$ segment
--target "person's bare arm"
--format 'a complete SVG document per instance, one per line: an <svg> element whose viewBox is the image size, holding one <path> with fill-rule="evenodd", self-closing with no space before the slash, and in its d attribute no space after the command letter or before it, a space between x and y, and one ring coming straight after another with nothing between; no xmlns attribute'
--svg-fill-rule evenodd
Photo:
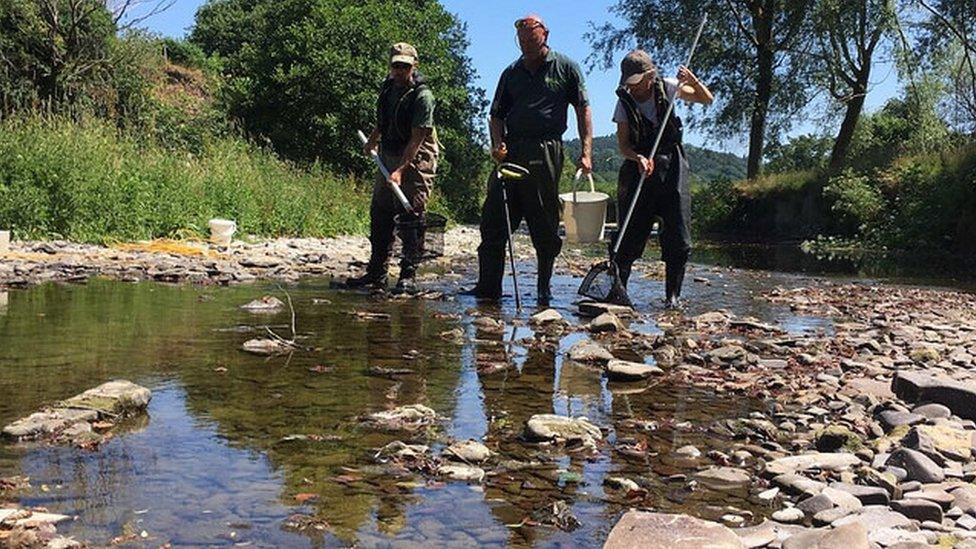
<svg viewBox="0 0 976 549"><path fill-rule="evenodd" d="M579 168L582 169L584 174L588 174L592 172L592 151L593 135L592 112L590 106L586 105L585 107L574 107L577 119L578 131L581 143L581 155L578 164Z"/></svg>
<svg viewBox="0 0 976 549"><path fill-rule="evenodd" d="M502 162L507 154L507 146L505 142L505 127L503 119L491 116L489 120L489 131L491 147L491 154L496 162Z"/></svg>
<svg viewBox="0 0 976 549"><path fill-rule="evenodd" d="M699 103L707 105L712 104L714 97L710 91L687 67L681 66L678 72L678 86L677 97L691 103Z"/></svg>

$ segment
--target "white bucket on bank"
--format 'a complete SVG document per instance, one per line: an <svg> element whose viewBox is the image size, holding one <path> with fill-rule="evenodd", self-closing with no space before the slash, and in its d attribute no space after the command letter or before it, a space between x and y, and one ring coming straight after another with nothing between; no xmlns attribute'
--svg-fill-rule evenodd
<svg viewBox="0 0 976 549"><path fill-rule="evenodd" d="M8 230L2 230L0 233L0 253L7 253L10 249L11 232Z"/></svg>
<svg viewBox="0 0 976 549"><path fill-rule="evenodd" d="M210 235L210 239L212 243L221 246L229 246L233 235L236 231L236 222L230 220L220 219L212 219L209 221Z"/></svg>
<svg viewBox="0 0 976 549"><path fill-rule="evenodd" d="M590 190L581 192L575 190L583 172L579 170L574 178L574 192L559 194L562 204L562 219L565 226L566 237L569 242L578 243L592 243L601 241L604 236L604 229L609 195L595 191L592 175L588 175Z"/></svg>

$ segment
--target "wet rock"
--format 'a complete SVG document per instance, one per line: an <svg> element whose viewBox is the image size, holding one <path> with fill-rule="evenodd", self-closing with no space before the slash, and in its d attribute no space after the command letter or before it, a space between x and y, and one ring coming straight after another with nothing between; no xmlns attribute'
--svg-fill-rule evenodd
<svg viewBox="0 0 976 549"><path fill-rule="evenodd" d="M912 428L903 441L906 447L917 450L931 457L941 459L939 455L960 461L969 461L972 456L972 432L954 428L948 425L919 425Z"/></svg>
<svg viewBox="0 0 976 549"><path fill-rule="evenodd" d="M589 328L590 331L595 333L614 332L620 332L626 330L620 319L612 313L608 312L600 315L591 321Z"/></svg>
<svg viewBox="0 0 976 549"><path fill-rule="evenodd" d="M491 453L489 449L482 443L472 440L457 442L453 443L446 449L445 454L448 458L454 460L459 459L464 462L477 463L484 462L490 457Z"/></svg>
<svg viewBox="0 0 976 549"><path fill-rule="evenodd" d="M640 489L639 485L632 480L621 477L607 477L604 481L604 486L605 486L613 490L618 490L626 492L632 492L639 491Z"/></svg>
<svg viewBox="0 0 976 549"><path fill-rule="evenodd" d="M559 500L554 502L534 511L532 514L533 519L542 524L554 526L564 531L572 531L580 527L582 524L577 517L572 514L570 505L563 501Z"/></svg>
<svg viewBox="0 0 976 549"><path fill-rule="evenodd" d="M841 425L830 425L817 433L816 446L819 451L824 452L835 452L843 449L850 452L853 452L862 447L862 442L860 437L848 428Z"/></svg>
<svg viewBox="0 0 976 549"><path fill-rule="evenodd" d="M890 502L891 509L898 512L909 518L921 521L930 520L941 522L943 517L943 511L940 505L934 502L922 499L901 499Z"/></svg>
<svg viewBox="0 0 976 549"><path fill-rule="evenodd" d="M908 479L913 480L917 480L924 483L938 483L944 481L945 475L941 467L939 466L928 457L920 452L907 448L900 448L891 454L886 465L904 468L908 474Z"/></svg>
<svg viewBox="0 0 976 549"><path fill-rule="evenodd" d="M403 406L391 410L373 413L366 417L367 423L376 428L387 430L399 430L414 431L435 424L439 419L435 411L423 405L416 404Z"/></svg>
<svg viewBox="0 0 976 549"><path fill-rule="evenodd" d="M860 501L864 505L888 505L890 498L888 491L881 487L856 485L840 482L835 482L830 485L831 488L849 493Z"/></svg>
<svg viewBox="0 0 976 549"><path fill-rule="evenodd" d="M245 341L242 345L242 350L248 353L261 356L271 356L290 353L295 348L287 342L279 339L261 338L256 338Z"/></svg>
<svg viewBox="0 0 976 549"><path fill-rule="evenodd" d="M697 473L693 477L706 486L716 489L733 489L748 486L752 481L751 475L743 469L728 467L713 467Z"/></svg>
<svg viewBox="0 0 976 549"><path fill-rule="evenodd" d="M93 410L53 409L35 413L14 422L4 427L3 436L19 440L24 440L36 438L47 435L52 435L61 431L73 424L82 421L92 421L98 419L98 412Z"/></svg>
<svg viewBox="0 0 976 549"><path fill-rule="evenodd" d="M438 474L445 477L455 480L480 483L485 476L485 472L482 468L474 466L462 464L451 464L438 467Z"/></svg>
<svg viewBox="0 0 976 549"><path fill-rule="evenodd" d="M285 308L286 304L276 297L272 296L262 296L264 297L252 301L240 307L243 309L252 312L277 312Z"/></svg>
<svg viewBox="0 0 976 549"><path fill-rule="evenodd" d="M571 443L576 442L582 443L584 446L595 447L596 442L602 438L602 434L599 428L591 423L585 417L573 418L551 414L538 414L531 417L526 423L524 434L529 441L550 441Z"/></svg>
<svg viewBox="0 0 976 549"><path fill-rule="evenodd" d="M47 524L54 525L71 519L71 517L65 515L42 512L37 512L24 509L8 508L0 508L0 523L9 524L16 526L30 528L35 528Z"/></svg>
<svg viewBox="0 0 976 549"><path fill-rule="evenodd" d="M611 531L604 545L604 549L630 549L636 547L648 549L698 549L705 547L716 549L740 549L746 547L735 533L724 525L684 515L656 513L632 510L624 514Z"/></svg>
<svg viewBox="0 0 976 549"><path fill-rule="evenodd" d="M587 363L606 363L614 359L613 355L606 349L595 342L585 340L579 342L569 349L569 357L572 361Z"/></svg>
<svg viewBox="0 0 976 549"><path fill-rule="evenodd" d="M815 469L838 472L846 470L860 463L860 459L852 454L840 453L813 453L804 454L777 459L766 464L764 471L766 475L771 476L786 474Z"/></svg>
<svg viewBox="0 0 976 549"><path fill-rule="evenodd" d="M534 325L540 326L552 324L558 324L566 322L562 315L554 309L550 308L535 314L531 317L530 322Z"/></svg>
<svg viewBox="0 0 976 549"><path fill-rule="evenodd" d="M504 322L487 316L479 316L472 321L472 324L479 330L491 333L499 333L504 332L505 328Z"/></svg>
<svg viewBox="0 0 976 549"><path fill-rule="evenodd" d="M830 549L834 548L855 549L869 549L868 531L862 524L855 522L830 529L814 530L800 533L787 538L782 545L782 549Z"/></svg>
<svg viewBox="0 0 976 549"><path fill-rule="evenodd" d="M965 383L944 377L939 377L917 372L899 371L892 380L892 389L899 398L908 402L924 402L941 404L949 408L953 414L964 419L976 419L976 386L970 383Z"/></svg>
<svg viewBox="0 0 976 549"><path fill-rule="evenodd" d="M608 360L606 369L608 378L614 381L639 381L657 375L664 373L662 369L656 366L642 363L632 362L615 359Z"/></svg>
<svg viewBox="0 0 976 549"><path fill-rule="evenodd" d="M578 304L580 314L584 316L593 318L608 312L613 314L619 318L629 318L635 315L634 310L628 307L592 301L582 301Z"/></svg>
<svg viewBox="0 0 976 549"><path fill-rule="evenodd" d="M411 459L417 459L427 454L429 447L425 445L413 444L407 444L401 441L394 441L381 448L375 455L376 458L388 458Z"/></svg>
<svg viewBox="0 0 976 549"><path fill-rule="evenodd" d="M789 524L799 523L803 521L805 516L802 510L795 508L786 508L774 512L771 516L772 519L778 522Z"/></svg>
<svg viewBox="0 0 976 549"><path fill-rule="evenodd" d="M88 409L114 415L122 415L144 411L152 398L150 390L126 380L114 380L103 384L64 401L58 405L68 408Z"/></svg>

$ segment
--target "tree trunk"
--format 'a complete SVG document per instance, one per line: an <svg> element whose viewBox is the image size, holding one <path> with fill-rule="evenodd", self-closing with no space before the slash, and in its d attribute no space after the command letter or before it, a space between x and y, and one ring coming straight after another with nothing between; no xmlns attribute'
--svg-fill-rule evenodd
<svg viewBox="0 0 976 549"><path fill-rule="evenodd" d="M767 47L760 47L758 54L756 92L751 120L749 150L747 164L747 178L754 179L761 176L767 114L772 93L773 67L773 52Z"/></svg>
<svg viewBox="0 0 976 549"><path fill-rule="evenodd" d="M865 96L864 91L859 91L847 104L846 112L833 146L829 163L829 169L831 173L836 173L843 167L846 161L848 152L865 100Z"/></svg>

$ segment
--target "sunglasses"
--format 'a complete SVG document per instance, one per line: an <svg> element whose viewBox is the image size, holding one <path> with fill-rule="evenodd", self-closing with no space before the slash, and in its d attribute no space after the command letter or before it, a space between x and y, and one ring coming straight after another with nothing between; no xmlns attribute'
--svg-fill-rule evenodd
<svg viewBox="0 0 976 549"><path fill-rule="evenodd" d="M394 69L398 69L403 70L409 69L412 65L408 63L400 62L394 62L396 63L391 63L391 67Z"/></svg>
<svg viewBox="0 0 976 549"><path fill-rule="evenodd" d="M533 30L537 28L544 28L544 25L536 20L528 19L520 19L515 21L514 25L517 30Z"/></svg>

